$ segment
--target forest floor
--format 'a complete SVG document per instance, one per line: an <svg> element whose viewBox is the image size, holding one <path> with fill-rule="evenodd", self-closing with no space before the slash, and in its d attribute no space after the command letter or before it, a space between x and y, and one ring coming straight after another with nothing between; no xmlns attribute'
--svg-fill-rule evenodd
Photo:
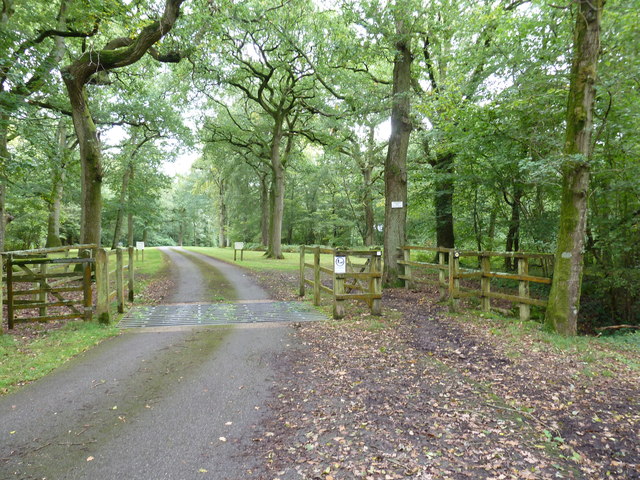
<svg viewBox="0 0 640 480"><path fill-rule="evenodd" d="M345 320L300 325L296 332L301 347L282 356L271 408L273 413L262 427L263 434L253 439L257 450L268 467L269 475L257 474L260 479L391 479L408 478L437 479L640 478L640 353L636 345L612 344L587 338L567 339L543 333L538 325L476 314L452 315L437 300L437 292L387 289L383 298L384 317L373 317L361 307L349 306ZM286 272L257 273L257 281L279 300L295 299L296 276Z"/></svg>

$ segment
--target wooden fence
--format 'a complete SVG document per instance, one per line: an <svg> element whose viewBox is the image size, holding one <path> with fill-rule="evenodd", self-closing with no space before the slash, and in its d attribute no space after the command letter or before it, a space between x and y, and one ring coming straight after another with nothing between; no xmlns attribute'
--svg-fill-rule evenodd
<svg viewBox="0 0 640 480"><path fill-rule="evenodd" d="M124 312L124 272L128 272L128 299L133 302L134 290L134 248L128 247L128 262L124 264L123 249L107 251L94 245L75 245L55 248L6 252L0 254L0 268L3 272L2 281L0 285L0 334L1 330L4 296L1 288L6 284L7 321L9 329L13 329L16 322L44 321L65 319L82 318L87 321L93 318L92 276L95 269L96 289L96 313L100 322L110 322L109 304L116 299L118 312ZM84 252L75 257L70 256L72 249ZM18 311L27 311L27 316L17 316ZM77 292L82 292L82 297L78 298Z"/></svg>
<svg viewBox="0 0 640 480"><path fill-rule="evenodd" d="M481 307L484 312L492 309L491 299L508 301L518 305L520 319L524 321L530 319L530 309L531 305L547 307L547 299L532 298L530 294L530 283L551 284L551 278L546 275L530 275L529 270L531 260L537 259L541 261L541 270L548 271L547 263L553 260L554 255L544 253L498 252L458 251L454 249L412 246L402 246L403 260L398 262L404 266L404 274L400 277L405 281L405 285L408 289L414 281L418 281L412 273L412 268L418 268L438 271L438 279L435 283L439 286L441 299L449 298L453 310L457 309L459 299L473 297L481 299ZM518 282L518 295L492 291L491 286L492 279L514 280ZM517 272L501 272L492 270L491 258L515 258L517 265ZM438 258L438 263L415 261L411 259L411 253L417 251L429 252ZM460 258L477 258L478 268L461 268ZM480 280L480 288L461 287L460 280Z"/></svg>
<svg viewBox="0 0 640 480"><path fill-rule="evenodd" d="M322 291L333 296L333 318L338 319L343 318L345 314L344 300L362 300L368 304L373 315L381 315L382 286L381 251L372 250L360 250L326 249L315 247L307 247L303 245L300 248L300 297L305 295L306 285L310 285L313 289L313 305L319 305ZM320 260L322 254L330 254L333 261L331 268L322 266ZM313 253L313 263L308 263L305 258L308 253ZM308 268L313 272L313 277L309 280L305 274ZM366 259L365 263L356 263L353 257ZM323 284L323 280L331 284L331 288Z"/></svg>
<svg viewBox="0 0 640 480"><path fill-rule="evenodd" d="M111 315L109 307L115 299L118 313L124 313L125 297L125 271L127 274L128 300L132 302L134 297L134 247L127 247L128 257L126 264L124 261L124 253L125 249L120 247L113 250L107 250L103 248L97 249L95 255L96 297L97 295L96 308L96 314L100 323L109 323Z"/></svg>

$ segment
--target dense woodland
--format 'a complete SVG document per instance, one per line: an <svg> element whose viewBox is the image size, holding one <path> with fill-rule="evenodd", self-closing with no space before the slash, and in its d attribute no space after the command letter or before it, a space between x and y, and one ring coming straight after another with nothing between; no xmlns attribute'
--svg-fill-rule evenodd
<svg viewBox="0 0 640 480"><path fill-rule="evenodd" d="M558 325L549 313L547 322L559 331L574 332L583 266L581 321L594 325L640 323L640 140L640 48L637 1L603 0L547 2L516 0L353 1L101 0L1 0L0 35L0 250L99 242L108 247L143 240L148 245L224 245L243 240L277 259L290 244L385 245L386 284L394 284L394 249L405 242L477 250L557 252L552 308L566 313ZM198 156L189 173L172 179L162 172L162 164L191 151ZM391 201L402 202L403 208L391 208Z"/></svg>

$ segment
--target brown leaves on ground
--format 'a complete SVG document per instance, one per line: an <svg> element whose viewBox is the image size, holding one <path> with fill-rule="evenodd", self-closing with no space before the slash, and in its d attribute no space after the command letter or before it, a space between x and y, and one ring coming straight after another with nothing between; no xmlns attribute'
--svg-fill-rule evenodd
<svg viewBox="0 0 640 480"><path fill-rule="evenodd" d="M504 321L488 320L472 321L448 316L427 294L400 290L386 290L384 299L385 315L382 320L360 312L341 322L305 324L296 330L302 347L282 357L269 419L262 426L263 434L253 439L257 449L267 463L269 473L258 477L266 479L392 479L407 478L440 479L639 478L639 389L636 373L614 359L607 363L607 374L588 374L576 355L554 348L525 333L512 343L503 333ZM265 288L275 280L262 280Z"/></svg>

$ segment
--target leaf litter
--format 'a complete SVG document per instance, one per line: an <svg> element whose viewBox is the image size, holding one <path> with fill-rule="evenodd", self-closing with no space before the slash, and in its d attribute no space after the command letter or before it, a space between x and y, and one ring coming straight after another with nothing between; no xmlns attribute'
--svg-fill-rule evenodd
<svg viewBox="0 0 640 480"><path fill-rule="evenodd" d="M252 455L259 454L265 465L254 470L253 478L270 479L464 479L639 478L639 392L637 374L623 364L609 365L608 375L586 376L574 354L542 347L533 335L521 334L517 345L492 332L498 321L486 319L470 321L447 314L443 305L437 303L437 293L390 289L384 293L385 317L372 317L362 311L349 314L345 320L297 325L295 331L301 347L287 350L278 358L279 368L269 412L260 428L263 434L254 437ZM278 279L259 273L256 279L279 299L290 300L296 276L279 275Z"/></svg>

